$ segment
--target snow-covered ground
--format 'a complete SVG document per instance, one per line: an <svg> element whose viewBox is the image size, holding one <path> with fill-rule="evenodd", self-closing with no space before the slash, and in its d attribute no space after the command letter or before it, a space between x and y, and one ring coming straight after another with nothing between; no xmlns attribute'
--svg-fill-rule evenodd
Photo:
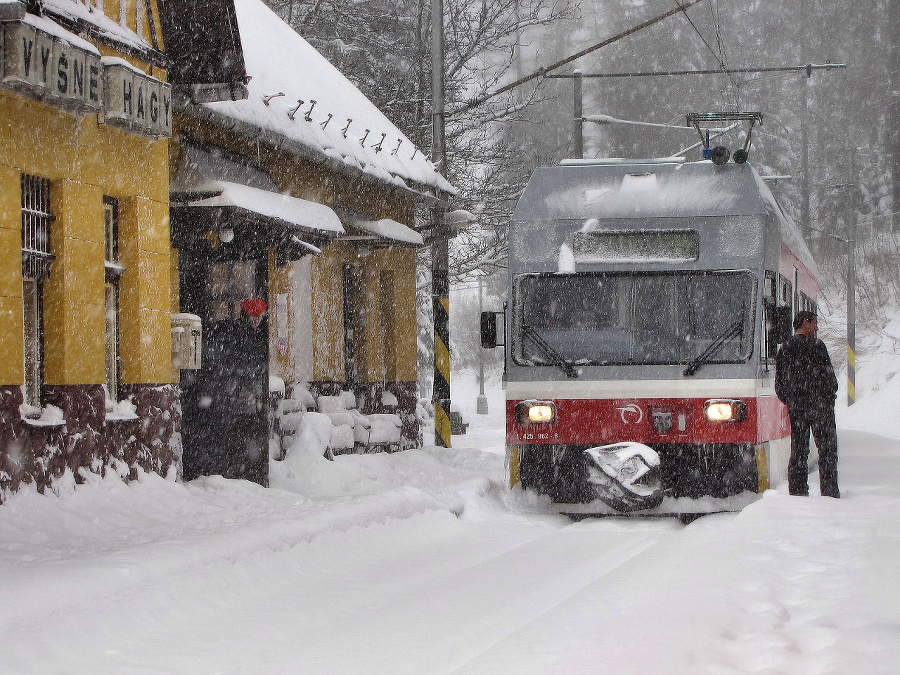
<svg viewBox="0 0 900 675"><path fill-rule="evenodd" d="M116 478L60 489L60 496L42 496L25 489L0 508L0 673L897 673L900 654L900 442L893 424L900 406L897 378L869 388L855 408L839 410L842 500L790 498L780 486L737 514L710 515L685 526L671 519L598 519L574 523L552 512L544 500L504 486L502 392L496 382L487 387L490 415L475 415L477 387L470 379L456 377L453 395L471 425L452 450L431 447L406 453L273 463L273 489L213 477L182 484L149 475L127 486Z"/></svg>

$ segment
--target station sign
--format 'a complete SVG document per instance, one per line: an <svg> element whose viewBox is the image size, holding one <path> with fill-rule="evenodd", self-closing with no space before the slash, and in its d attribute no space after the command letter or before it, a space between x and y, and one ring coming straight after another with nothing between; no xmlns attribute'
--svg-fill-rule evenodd
<svg viewBox="0 0 900 675"><path fill-rule="evenodd" d="M0 39L2 43L2 59L0 63L0 86L47 103L76 115L97 113L101 122L150 137L170 137L172 129L171 86L134 69L121 59L101 59L99 54L32 25L25 21L11 21L0 24Z"/></svg>
<svg viewBox="0 0 900 675"><path fill-rule="evenodd" d="M103 113L103 122L108 125L121 127L141 134L162 137L170 137L172 132L172 108L171 85L155 79L133 68L122 59L105 60L103 66L105 95Z"/></svg>

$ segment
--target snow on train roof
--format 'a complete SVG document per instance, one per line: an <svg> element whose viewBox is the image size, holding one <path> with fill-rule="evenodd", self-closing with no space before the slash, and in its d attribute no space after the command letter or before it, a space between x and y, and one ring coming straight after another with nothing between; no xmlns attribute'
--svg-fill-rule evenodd
<svg viewBox="0 0 900 675"><path fill-rule="evenodd" d="M818 269L797 226L780 207L769 189L750 164L713 165L710 161L686 163L672 159L601 162L575 162L553 167L542 167L535 170L516 207L512 220L530 221L651 218L658 217L675 218L713 216L774 214L780 223L783 241L793 250L814 275L818 276Z"/></svg>

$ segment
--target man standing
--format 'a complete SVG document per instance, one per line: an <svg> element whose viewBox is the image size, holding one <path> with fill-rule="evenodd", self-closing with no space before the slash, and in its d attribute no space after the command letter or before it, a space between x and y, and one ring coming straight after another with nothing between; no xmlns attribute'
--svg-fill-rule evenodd
<svg viewBox="0 0 900 675"><path fill-rule="evenodd" d="M834 408L838 384L826 346L817 336L817 317L813 312L799 311L792 322L795 332L779 349L776 360L776 376L775 387L778 398L787 406L791 424L791 451L788 469L789 491L791 495L809 495L807 462L811 430L819 452L820 489L823 496L839 497L837 466L837 444Z"/></svg>

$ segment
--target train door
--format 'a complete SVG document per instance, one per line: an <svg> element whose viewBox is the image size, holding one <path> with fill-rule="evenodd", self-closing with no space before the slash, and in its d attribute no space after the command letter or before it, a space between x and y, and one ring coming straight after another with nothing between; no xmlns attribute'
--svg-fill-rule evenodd
<svg viewBox="0 0 900 675"><path fill-rule="evenodd" d="M247 479L264 485L268 482L268 321L262 311L267 297L268 271L265 256L253 257L238 249L230 250L223 246L216 251L203 250L183 251L180 262L182 310L199 315L204 326L202 370L182 371L183 445L183 476L188 480L204 475L221 475L228 478Z"/></svg>

